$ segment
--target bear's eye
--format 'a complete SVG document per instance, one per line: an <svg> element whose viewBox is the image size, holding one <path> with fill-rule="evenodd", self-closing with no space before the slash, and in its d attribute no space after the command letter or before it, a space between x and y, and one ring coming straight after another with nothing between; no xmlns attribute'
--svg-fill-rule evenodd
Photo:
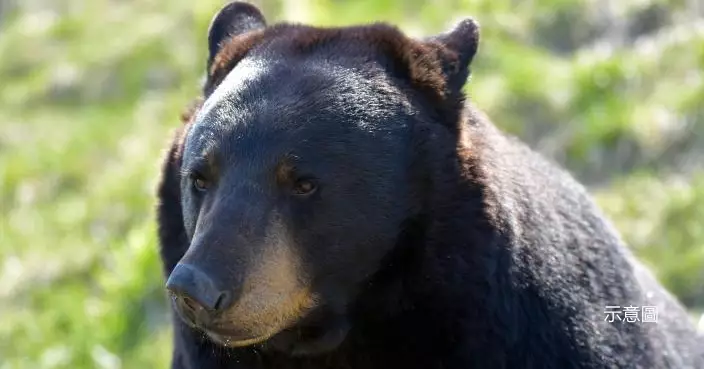
<svg viewBox="0 0 704 369"><path fill-rule="evenodd" d="M210 185L208 181L200 175L198 174L193 174L191 177L193 187L196 191L203 192L207 191Z"/></svg>
<svg viewBox="0 0 704 369"><path fill-rule="evenodd" d="M293 190L294 195L301 196L309 195L315 192L318 187L317 183L314 179L308 178L304 178L298 180L294 183Z"/></svg>

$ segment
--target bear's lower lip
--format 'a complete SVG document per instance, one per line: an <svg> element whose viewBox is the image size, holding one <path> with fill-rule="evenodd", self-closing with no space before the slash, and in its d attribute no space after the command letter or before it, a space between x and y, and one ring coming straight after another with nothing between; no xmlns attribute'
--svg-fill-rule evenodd
<svg viewBox="0 0 704 369"><path fill-rule="evenodd" d="M213 341L221 345L228 347L241 347L248 346L263 342L270 338L273 334L259 336L241 337L243 336L234 335L230 332L225 331L209 330L204 331L208 337Z"/></svg>

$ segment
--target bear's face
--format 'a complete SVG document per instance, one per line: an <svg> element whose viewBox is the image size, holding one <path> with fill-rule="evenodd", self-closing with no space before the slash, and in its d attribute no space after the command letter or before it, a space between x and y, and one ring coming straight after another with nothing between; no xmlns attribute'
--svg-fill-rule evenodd
<svg viewBox="0 0 704 369"><path fill-rule="evenodd" d="M214 341L233 347L268 341L278 349L303 355L332 349L343 340L349 324L345 313L370 276L381 267L381 261L394 247L405 220L420 212L422 203L415 148L417 126L431 114L423 110L423 94L410 78L418 74L407 55L396 55L415 44L390 27L376 32L365 28L328 30L297 26L266 27L260 13L250 5L233 2L214 17L209 36L212 66L205 101L194 117L181 147L181 203L184 227L191 245L166 283L175 297L177 311L186 321L204 331ZM454 84L437 53L433 53L435 65L438 77L448 85ZM463 78L461 51L459 55L459 78ZM430 83L434 75L423 69Z"/></svg>
<svg viewBox="0 0 704 369"><path fill-rule="evenodd" d="M181 191L185 225L192 242L183 262L198 265L225 288L239 289L235 304L221 317L222 324L250 328L246 335L263 336L277 331L314 307L332 304L333 309L342 309L349 302L357 285L377 267L379 260L392 247L402 221L410 214L411 196L409 187L411 114L403 102L376 89L375 84L347 70L309 61L270 64L253 58L241 61L205 103L186 139L183 158Z"/></svg>

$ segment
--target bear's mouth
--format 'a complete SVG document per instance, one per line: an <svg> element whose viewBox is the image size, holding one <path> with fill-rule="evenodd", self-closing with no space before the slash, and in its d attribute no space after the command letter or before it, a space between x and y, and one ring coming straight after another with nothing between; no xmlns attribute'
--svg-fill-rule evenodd
<svg viewBox="0 0 704 369"><path fill-rule="evenodd" d="M261 348L265 350L274 349L272 350L285 353L295 356L306 356L319 354L333 350L343 342L350 328L349 323L345 315L334 313L324 308L322 312L318 311L297 324L293 326L279 330L273 330L265 334L253 336L245 334L240 330L221 327L209 327L201 330L213 342L224 347L237 348L261 344Z"/></svg>
<svg viewBox="0 0 704 369"><path fill-rule="evenodd" d="M239 335L234 331L211 329L207 329L203 331L208 337L212 341L225 347L229 347L233 348L238 347L243 347L253 345L264 342L277 333L278 332L271 332L273 333L257 336L245 336Z"/></svg>

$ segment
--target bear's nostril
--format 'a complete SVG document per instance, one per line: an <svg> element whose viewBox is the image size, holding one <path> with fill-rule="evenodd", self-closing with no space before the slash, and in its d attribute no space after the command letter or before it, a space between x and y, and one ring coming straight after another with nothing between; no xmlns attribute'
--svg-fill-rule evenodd
<svg viewBox="0 0 704 369"><path fill-rule="evenodd" d="M191 298L185 295L182 299L184 307L192 311L197 311L198 309L202 309L202 308L196 301Z"/></svg>
<svg viewBox="0 0 704 369"><path fill-rule="evenodd" d="M207 309L200 304L195 300L187 296L175 296L174 298L176 310L179 315L189 326L193 327L206 328L212 322L212 315L214 312Z"/></svg>
<svg viewBox="0 0 704 369"><path fill-rule="evenodd" d="M214 310L218 311L226 309L231 303L231 294L227 292L221 292L219 297L217 299L213 307L215 309Z"/></svg>
<svg viewBox="0 0 704 369"><path fill-rule="evenodd" d="M187 303L183 297L177 295L173 295L173 299L175 307L176 312L182 320L192 327L196 327L196 317L194 308Z"/></svg>

